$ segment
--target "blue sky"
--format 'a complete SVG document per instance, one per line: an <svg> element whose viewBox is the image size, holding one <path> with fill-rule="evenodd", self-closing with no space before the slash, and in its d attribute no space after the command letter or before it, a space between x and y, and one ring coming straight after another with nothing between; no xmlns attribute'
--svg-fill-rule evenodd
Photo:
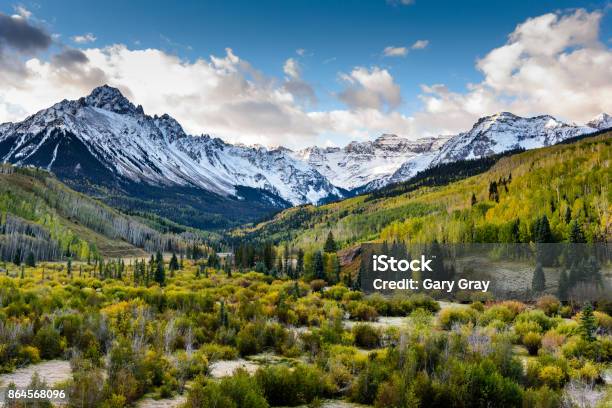
<svg viewBox="0 0 612 408"><path fill-rule="evenodd" d="M29 24L45 31L54 38L54 45L36 54L13 53L11 58L50 60L53 54L71 48L84 50L91 66L95 58L90 50L122 43L128 50L158 50L189 64L228 56L226 49L250 66L243 74L247 81L252 79L251 69L276 82L279 89L287 78L287 60L292 59L299 72L300 89L317 98L295 102L301 114L336 111L360 112L359 126L353 132L346 124L328 125L343 120L352 120L348 115L307 125L290 136L292 145L319 143L341 144L352 138L370 138L386 129L413 137L460 130L475 116L495 113L487 109L516 107L514 98L525 99L524 92L512 96L508 82L495 91L495 102L485 104L479 113L470 111L470 101L447 100L436 91L437 98L448 104L464 103L469 114L465 118L449 121L449 126L433 126L439 118L419 118L421 113L432 113L437 108L425 107L423 86L444 85L444 91L462 97L475 96L472 84L480 84L494 73L484 73L476 64L496 49L508 44L510 35L520 24L551 13L558 18L549 25L550 31L572 31L560 22L574 17L576 25L585 19L575 14L580 12L593 17L587 24L596 25L597 45L590 37L575 43L568 37L555 57L561 62L561 54L572 52L574 48L597 49L608 58L612 39L612 27L608 1L434 1L416 0L403 5L400 0L338 1L303 0L281 1L192 1L170 2L152 1L106 2L58 1L12 2L2 0L0 11L8 16L22 14ZM213 124L212 130L231 140L272 144L283 138L265 136L283 129L251 130L246 125L235 128ZM519 105L519 113L550 113L568 120L582 120L597 110L608 108L604 99L587 113L547 104ZM145 109L156 112L164 108L160 101L147 103L147 97L115 74L116 85L136 97L140 95ZM207 115L200 121L185 117L188 112L172 112L172 103L168 103L168 109L191 130L205 132ZM371 78L375 72L387 75L382 80L392 81L370 94L364 78ZM395 119L371 118L376 112L365 113L365 109L376 109L382 116L399 115ZM384 49L396 46L396 56L384 56ZM16 111L32 113L24 101ZM604 66L601 80L612 79ZM67 97L72 97L78 90L66 88ZM164 77L160 81L176 81L180 79ZM3 95L5 102L10 99L17 94ZM303 120L291 118L287 123L297 123ZM454 117L461 113L444 111ZM545 109L554 109L558 112L541 112ZM504 105L505 97L513 101ZM530 41L527 33L522 41ZM565 94L573 93L571 86ZM202 103L215 103L209 99Z"/></svg>

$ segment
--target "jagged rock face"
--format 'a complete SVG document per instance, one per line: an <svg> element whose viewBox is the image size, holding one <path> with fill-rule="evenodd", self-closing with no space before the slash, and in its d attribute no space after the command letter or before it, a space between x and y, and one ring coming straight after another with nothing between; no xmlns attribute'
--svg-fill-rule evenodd
<svg viewBox="0 0 612 408"><path fill-rule="evenodd" d="M222 196L239 198L243 187L260 189L266 192L265 199L278 207L318 202L357 191L368 191L413 177L417 172L437 164L486 156L517 148L527 149L551 145L572 137L612 127L612 117L603 113L583 127L563 123L550 116L523 118L506 112L482 118L469 131L450 137L425 138L411 140L387 133L372 141L353 142L342 148L312 147L295 152L282 147L271 149L259 146L233 145L207 135L189 136L177 121L169 115L149 116L123 96L118 89L106 85L93 90L91 94L75 101L64 100L17 123L0 124L0 160L21 165L32 165L53 171L61 178L82 180L107 186L126 182L161 187L196 187Z"/></svg>
<svg viewBox="0 0 612 408"><path fill-rule="evenodd" d="M470 131L461 133L451 137L444 143L438 151L424 154L407 161L390 177L385 181L390 183L403 181L412 177L420 171L439 164L485 157L515 149L532 149L552 145L574 137L595 132L612 127L612 121L609 115L602 114L584 126L564 123L548 115L525 118L507 112L503 112L498 114L484 117L477 121ZM376 183L372 188L380 187Z"/></svg>
<svg viewBox="0 0 612 408"><path fill-rule="evenodd" d="M102 177L106 182L114 178L159 186L195 186L223 196L238 195L237 186L262 188L293 204L314 203L329 196L341 196L340 192L313 168L293 158L286 149L273 150L230 145L208 136L188 136L178 122L167 114L153 117L144 114L141 107L136 107L115 88L104 86L95 89L89 96L75 101L63 101L26 119L22 123L0 125L0 157L5 161L23 165L33 165L57 172L66 177L85 177L96 183Z"/></svg>
<svg viewBox="0 0 612 408"><path fill-rule="evenodd" d="M326 148L312 147L296 152L296 157L305 161L330 180L332 184L347 190L359 188L369 184L376 185L384 185L387 179L406 162L417 157L438 150L446 138L422 138L415 141L389 134L384 134L373 141L361 142L353 142L343 148Z"/></svg>
<svg viewBox="0 0 612 408"><path fill-rule="evenodd" d="M549 115L538 116L530 118L523 118L507 112L503 112L498 114L481 118L470 131L462 133L451 138L442 148L432 164L444 163L487 156L518 148L529 149L553 145L569 138L596 131L598 129L587 126L580 126L572 125L561 122Z"/></svg>

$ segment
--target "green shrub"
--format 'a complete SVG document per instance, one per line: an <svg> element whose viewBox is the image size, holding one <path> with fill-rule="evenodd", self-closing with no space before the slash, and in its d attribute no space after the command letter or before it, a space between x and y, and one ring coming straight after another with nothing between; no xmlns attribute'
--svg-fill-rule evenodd
<svg viewBox="0 0 612 408"><path fill-rule="evenodd" d="M369 349L378 347L380 344L380 334L378 330L370 325L366 324L358 324L353 327L352 332L354 336L356 346Z"/></svg>
<svg viewBox="0 0 612 408"><path fill-rule="evenodd" d="M54 329L51 325L41 327L34 337L33 342L40 352L40 357L44 359L50 359L58 357L62 354L64 345L63 345L61 337L58 331Z"/></svg>
<svg viewBox="0 0 612 408"><path fill-rule="evenodd" d="M272 406L293 406L310 403L316 398L325 398L330 397L333 391L333 387L326 374L315 366L301 364L293 369L283 365L274 366L270 366L258 369L255 375L257 382L261 388L266 399Z"/></svg>
<svg viewBox="0 0 612 408"><path fill-rule="evenodd" d="M531 355L536 355L538 351L541 346L542 341L542 337L539 333L533 332L529 332L523 336L522 340L523 344Z"/></svg>
<svg viewBox="0 0 612 408"><path fill-rule="evenodd" d="M444 309L440 312L438 317L440 325L446 330L450 330L454 324L464 324L470 322L475 323L477 319L478 312L473 309L467 308L453 307L449 307L451 308Z"/></svg>

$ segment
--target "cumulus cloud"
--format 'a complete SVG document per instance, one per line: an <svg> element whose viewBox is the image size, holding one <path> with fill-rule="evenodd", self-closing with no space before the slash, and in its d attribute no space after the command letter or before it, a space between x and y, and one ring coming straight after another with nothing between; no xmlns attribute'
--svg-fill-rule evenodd
<svg viewBox="0 0 612 408"><path fill-rule="evenodd" d="M599 113L612 111L612 52L599 39L599 28L602 14L579 9L567 14L551 13L529 19L518 25L509 36L506 44L494 49L477 62L476 67L484 76L483 82L468 85L468 91L464 93L452 92L443 85L424 86L420 97L424 105L423 111L414 115L419 127L424 131L456 131L468 128L478 117L504 110L523 115L552 114L566 120L584 123Z"/></svg>
<svg viewBox="0 0 612 408"><path fill-rule="evenodd" d="M405 47L403 47L387 46L383 51L383 56L388 57L402 57L407 55L409 50Z"/></svg>
<svg viewBox="0 0 612 408"><path fill-rule="evenodd" d="M76 99L90 92L93 87L107 83L118 88L136 104L142 104L148 114L170 113L193 134L205 132L236 142L299 147L327 140L344 141L371 138L385 131L411 137L452 133L468 129L477 118L503 110L525 115L549 113L568 120L583 122L601 112L612 110L612 52L599 38L600 13L578 10L563 14L548 14L527 20L515 28L505 43L486 54L475 66L483 75L482 81L467 85L467 91L455 92L443 84L423 85L419 98L423 106L410 117L397 110L402 104L401 88L388 70L380 67L357 67L339 76L342 89L336 95L347 107L331 110L314 109L315 95L311 85L303 79L299 55L284 62L282 79L267 76L228 48L224 54L188 61L158 49L131 49L123 44L79 50L68 47L54 49L50 36L20 16L0 15L0 56L11 54L0 62L0 121L19 120L62 99ZM10 61L20 68L20 78L13 76L5 61Z"/></svg>
<svg viewBox="0 0 612 408"><path fill-rule="evenodd" d="M382 110L386 108L390 110L396 108L402 102L400 87L395 82L391 75L387 70L376 67L369 69L362 67L357 67L348 74L342 74L341 79L345 82L346 86L344 90L339 94L339 98L351 108L356 109L372 108L373 109Z"/></svg>
<svg viewBox="0 0 612 408"><path fill-rule="evenodd" d="M73 36L71 39L76 43L80 44L84 44L89 43L96 41L97 37L94 34L90 33L85 33L87 34Z"/></svg>

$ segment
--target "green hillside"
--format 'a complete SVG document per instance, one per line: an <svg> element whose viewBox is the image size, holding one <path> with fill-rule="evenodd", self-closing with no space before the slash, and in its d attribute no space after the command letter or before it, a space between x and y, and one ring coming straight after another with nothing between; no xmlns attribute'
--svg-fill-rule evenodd
<svg viewBox="0 0 612 408"><path fill-rule="evenodd" d="M180 250L186 246L201 242L202 235L194 230L189 230L167 222L164 229L163 219L148 219L124 215L104 204L72 190L45 171L32 168L20 168L4 165L0 169L0 260L13 261L19 258L22 262L32 253L37 260L54 260L70 257L85 260L100 256L108 257L145 256L147 252L162 250ZM179 234L166 232L169 226Z"/></svg>
<svg viewBox="0 0 612 408"><path fill-rule="evenodd" d="M534 225L546 215L552 235L547 239L553 242L567 241L572 228L581 227L588 242L609 241L611 237L610 212L610 164L612 132L605 133L571 143L523 152L501 158L487 170L480 174L444 185L426 180L412 181L369 195L364 195L322 206L300 206L283 211L272 219L254 226L234 231L234 237L285 243L309 249L321 249L330 230L341 248L365 241L382 239L391 240L399 239L409 242L430 242L435 239L441 242L530 242L534 240ZM465 168L474 168L476 164L467 162Z"/></svg>

